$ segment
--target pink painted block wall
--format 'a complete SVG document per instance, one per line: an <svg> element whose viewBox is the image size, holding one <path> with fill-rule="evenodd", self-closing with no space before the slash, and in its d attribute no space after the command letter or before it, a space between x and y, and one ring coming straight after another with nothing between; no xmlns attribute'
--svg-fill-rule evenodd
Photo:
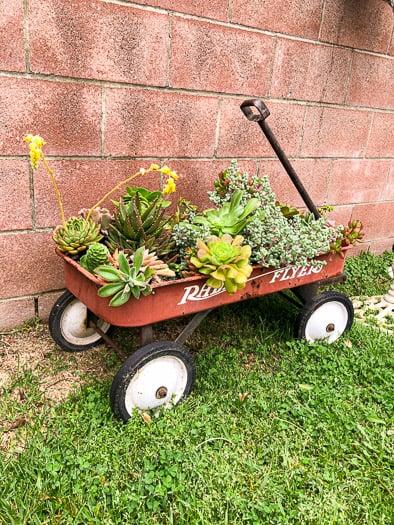
<svg viewBox="0 0 394 525"><path fill-rule="evenodd" d="M46 153L56 173L67 216L75 215L81 207L92 205L111 185L141 166L148 166L152 161L167 163L180 174L179 192L199 204L209 205L206 193L216 176L234 157L249 174L268 174L278 199L300 205L301 201L257 125L246 120L238 107L245 98L263 97L271 112L268 122L316 204L335 204L332 216L341 222L360 217L367 229L363 249L378 253L394 245L394 16L389 5L381 0L286 0L213 0L209 2L178 0L112 1L0 0L0 277L2 284L0 299L0 330L11 328L38 314L45 321L55 296L64 288L62 265L55 255L50 233L59 220L56 199L44 169L31 173L23 137L29 133L38 133L47 139Z"/></svg>

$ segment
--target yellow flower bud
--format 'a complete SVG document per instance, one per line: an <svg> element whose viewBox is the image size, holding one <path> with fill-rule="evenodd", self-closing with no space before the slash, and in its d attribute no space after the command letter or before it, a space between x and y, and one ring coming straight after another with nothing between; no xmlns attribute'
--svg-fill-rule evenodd
<svg viewBox="0 0 394 525"><path fill-rule="evenodd" d="M38 135L32 135L30 134L25 137L24 141L29 143L30 154L30 158L31 166L33 170L37 169L39 161L43 155L42 148L46 143L43 138Z"/></svg>
<svg viewBox="0 0 394 525"><path fill-rule="evenodd" d="M163 174L170 175L171 171L169 167L165 165L166 166L163 166L160 170Z"/></svg>
<svg viewBox="0 0 394 525"><path fill-rule="evenodd" d="M176 186L174 180L171 178L170 177L167 181L166 185L163 190L163 194L166 195L168 195L175 192L176 190Z"/></svg>

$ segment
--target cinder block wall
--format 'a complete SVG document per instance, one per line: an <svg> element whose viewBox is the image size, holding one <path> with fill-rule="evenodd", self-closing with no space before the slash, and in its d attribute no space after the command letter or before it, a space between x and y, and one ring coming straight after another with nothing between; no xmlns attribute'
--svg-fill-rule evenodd
<svg viewBox="0 0 394 525"><path fill-rule="evenodd" d="M341 223L353 217L364 220L366 232L364 248L379 252L392 247L394 240L394 60L393 15L390 6L381 0L173 0L124 1L80 0L0 0L0 307L0 329L9 329L38 314L45 321L55 297L63 287L62 267L55 254L50 232L60 219L48 175L43 168L33 174L30 170L23 138L27 133L41 134L47 141L46 153L57 176L67 217L77 213L81 207L92 205L115 182L152 161L165 162L180 173L179 193L207 205L206 191L218 173L235 157L249 173L268 174L280 200L301 204L257 125L246 120L238 107L245 98L263 97L272 113L268 121L316 204L335 204L334 217Z"/></svg>

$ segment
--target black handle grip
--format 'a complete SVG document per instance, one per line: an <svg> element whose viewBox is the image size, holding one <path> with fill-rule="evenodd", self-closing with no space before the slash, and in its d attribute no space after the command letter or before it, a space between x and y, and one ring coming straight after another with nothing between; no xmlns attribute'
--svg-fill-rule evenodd
<svg viewBox="0 0 394 525"><path fill-rule="evenodd" d="M270 115L270 113L267 107L262 100L258 99L250 99L243 102L240 107L245 116L249 119L248 120L256 122L263 121ZM254 112L253 109L254 107L258 113Z"/></svg>

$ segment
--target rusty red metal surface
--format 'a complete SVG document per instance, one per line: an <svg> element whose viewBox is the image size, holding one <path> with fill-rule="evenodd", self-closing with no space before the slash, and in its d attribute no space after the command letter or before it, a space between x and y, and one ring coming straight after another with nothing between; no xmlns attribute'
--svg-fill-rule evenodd
<svg viewBox="0 0 394 525"><path fill-rule="evenodd" d="M97 293L99 287L103 284L94 276L85 270L76 262L57 250L57 254L63 259L66 288L81 301L97 316L115 326L130 327L139 327L174 318L196 313L205 310L236 302L242 301L280 291L326 280L341 274L344 266L344 259L336 254L325 255L320 258L325 261L326 265L320 267L308 266L292 266L276 269L270 269L255 267L244 288L233 295L229 295L224 288L215 289L206 285L207 277L198 275L181 279L152 284L152 293L147 296L142 296L138 299L132 298L125 304L119 307L109 307L109 298L100 298Z"/></svg>

